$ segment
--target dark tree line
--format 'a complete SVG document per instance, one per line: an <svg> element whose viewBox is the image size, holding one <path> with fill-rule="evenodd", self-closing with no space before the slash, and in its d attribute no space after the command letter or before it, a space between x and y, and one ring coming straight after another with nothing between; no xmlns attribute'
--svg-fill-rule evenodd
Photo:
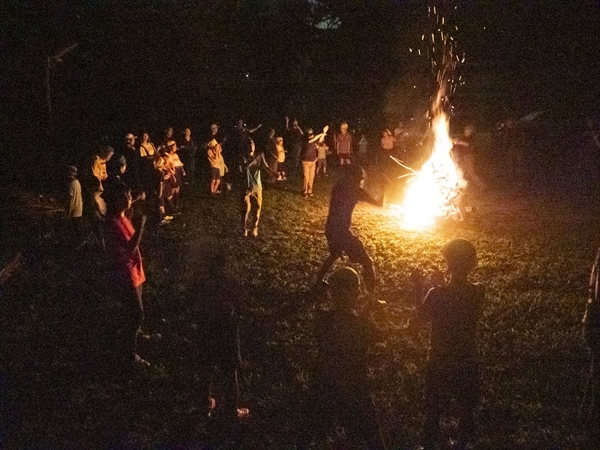
<svg viewBox="0 0 600 450"><path fill-rule="evenodd" d="M0 34L2 151L12 159L23 160L23 153L39 156L50 149L57 152L79 151L94 139L144 127L159 129L168 123L200 125L213 120L232 122L239 117L280 124L284 115L297 116L317 122L362 119L365 126L376 128L413 115L426 107L435 84L428 61L407 50L418 48L422 36L433 27L427 17L427 2L391 0L246 0L232 1L140 0L124 1L108 0L50 1L46 2L7 0L0 9ZM594 3L562 6L540 2L514 5L503 2L477 5L471 2L429 2L446 9L459 26L455 34L467 57L464 72L467 83L456 92L456 105L473 117L492 117L496 114L525 114L541 107L562 108L566 98L583 108L594 108L600 70L597 34L599 9ZM75 42L76 48L49 66L47 58ZM52 108L52 130L49 126L47 98L49 85Z"/></svg>

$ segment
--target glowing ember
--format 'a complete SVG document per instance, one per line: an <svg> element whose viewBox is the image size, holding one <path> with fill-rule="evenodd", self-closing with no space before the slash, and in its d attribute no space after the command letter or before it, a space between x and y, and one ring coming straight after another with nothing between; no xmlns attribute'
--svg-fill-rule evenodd
<svg viewBox="0 0 600 450"><path fill-rule="evenodd" d="M429 227L434 225L438 219L443 218L456 217L460 214L456 205L460 186L463 182L461 177L451 157L452 142L449 136L448 120L443 112L439 112L432 122L432 128L434 135L434 142L431 156L418 173L408 181L407 192L403 203L400 207L403 228L415 230Z"/></svg>
<svg viewBox="0 0 600 450"><path fill-rule="evenodd" d="M450 156L453 144L449 136L449 124L444 109L450 107L447 93L453 93L461 77L456 78L455 68L460 61L455 49L456 43L452 36L450 26L436 7L428 7L428 15L434 22L427 53L430 58L433 72L436 76L439 88L431 110L433 119L431 124L434 138L431 156L419 171L410 175L404 200L401 206L397 207L400 211L403 228L417 230L434 226L439 219L446 218L463 219L458 207L460 188L466 184ZM425 42L425 33L421 40Z"/></svg>

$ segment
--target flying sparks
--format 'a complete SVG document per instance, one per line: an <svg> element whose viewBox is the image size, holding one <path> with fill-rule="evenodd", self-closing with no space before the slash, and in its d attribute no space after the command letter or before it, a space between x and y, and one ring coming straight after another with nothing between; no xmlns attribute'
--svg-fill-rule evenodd
<svg viewBox="0 0 600 450"><path fill-rule="evenodd" d="M435 18L436 31L431 33L426 53L430 58L432 70L438 84L437 92L432 100L431 119L431 130L433 134L433 144L430 157L418 172L399 161L395 161L410 172L400 178L408 178L404 199L401 205L393 208L399 211L403 229L420 230L433 226L441 219L458 219L462 218L459 206L461 190L466 184L451 157L453 144L449 134L449 120L443 108L451 108L448 93L453 94L458 84L462 84L462 76L457 75L456 70L457 64L464 62L464 55L459 56L456 51L456 41L451 35L447 22L436 7L429 7L428 11L430 19ZM445 30L437 26L440 22L444 26ZM420 40L425 41L425 33Z"/></svg>

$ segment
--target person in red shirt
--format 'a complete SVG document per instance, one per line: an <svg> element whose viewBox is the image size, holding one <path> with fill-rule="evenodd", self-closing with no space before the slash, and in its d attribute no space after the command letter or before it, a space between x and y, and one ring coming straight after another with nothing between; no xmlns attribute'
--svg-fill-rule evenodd
<svg viewBox="0 0 600 450"><path fill-rule="evenodd" d="M335 137L335 150L339 158L340 165L351 164L351 159L353 142L352 135L348 131L348 124L345 122L340 125L340 131Z"/></svg>
<svg viewBox="0 0 600 450"><path fill-rule="evenodd" d="M125 213L132 205L131 190L124 185L116 185L102 193L107 206L107 214L105 224L105 238L108 263L108 290L116 301L121 303L123 309L121 338L117 345L117 351L126 364L147 366L151 365L137 354L137 339L143 319L144 313L142 297L142 286L146 280L139 248L147 216L142 215L136 231Z"/></svg>

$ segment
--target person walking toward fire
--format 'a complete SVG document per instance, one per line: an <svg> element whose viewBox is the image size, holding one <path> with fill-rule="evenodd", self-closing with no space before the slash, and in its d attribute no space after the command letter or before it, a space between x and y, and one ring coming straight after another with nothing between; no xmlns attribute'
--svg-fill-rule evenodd
<svg viewBox="0 0 600 450"><path fill-rule="evenodd" d="M590 351L591 355L590 377L591 385L590 407L589 411L588 422L590 424L589 437L596 447L600 446L600 272L600 250L599 248L591 272L589 287L589 296L583 321L583 333L585 341Z"/></svg>
<svg viewBox="0 0 600 450"><path fill-rule="evenodd" d="M475 428L474 411L478 397L478 373L479 367L476 340L476 328L484 300L484 288L480 283L475 284L468 282L468 275L477 265L476 248L468 240L456 239L442 247L441 253L447 264L448 283L445 283L441 273L436 272L433 282L438 285L429 290L423 301L417 308L417 317L431 323L429 351L425 376L423 442L424 449L438 449L442 443L439 422L447 402L453 397L457 403L459 417L458 432L458 445L452 448L464 449L473 441Z"/></svg>
<svg viewBox="0 0 600 450"><path fill-rule="evenodd" d="M324 278L337 260L345 255L349 257L350 261L361 264L368 294L372 297L376 282L373 261L367 252L359 238L350 231L353 210L359 201L365 201L377 206L383 206L383 197L380 202L375 200L363 189L366 173L360 165L351 165L342 166L342 177L333 188L331 196L329 210L325 230L330 254L323 263L317 274L317 284L314 288L318 289L324 286Z"/></svg>

